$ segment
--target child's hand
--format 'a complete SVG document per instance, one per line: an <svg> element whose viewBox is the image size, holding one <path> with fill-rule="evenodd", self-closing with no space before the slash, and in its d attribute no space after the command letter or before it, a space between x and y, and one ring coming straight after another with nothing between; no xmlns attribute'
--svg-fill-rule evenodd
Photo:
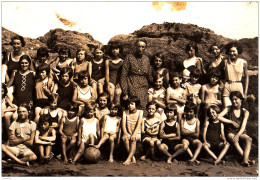
<svg viewBox="0 0 260 180"><path fill-rule="evenodd" d="M137 140L137 135L132 135L130 138L132 141Z"/></svg>
<svg viewBox="0 0 260 180"><path fill-rule="evenodd" d="M204 141L203 146L205 146L209 147L211 145L207 142L205 142Z"/></svg>
<svg viewBox="0 0 260 180"><path fill-rule="evenodd" d="M56 144L54 142L50 142L51 147L52 146Z"/></svg>
<svg viewBox="0 0 260 180"><path fill-rule="evenodd" d="M235 122L232 123L235 128L239 128L239 124Z"/></svg>
<svg viewBox="0 0 260 180"><path fill-rule="evenodd" d="M130 139L130 135L129 134L125 134L121 137L125 139Z"/></svg>

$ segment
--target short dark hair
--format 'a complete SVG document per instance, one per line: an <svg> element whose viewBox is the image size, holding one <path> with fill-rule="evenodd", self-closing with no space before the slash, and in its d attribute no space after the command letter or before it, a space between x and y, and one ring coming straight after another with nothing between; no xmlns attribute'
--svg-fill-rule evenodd
<svg viewBox="0 0 260 180"><path fill-rule="evenodd" d="M197 107L194 103L190 102L188 102L185 104L184 111L185 113L189 112L191 110L195 111L194 112L195 115L197 112Z"/></svg>
<svg viewBox="0 0 260 180"><path fill-rule="evenodd" d="M52 93L49 97L49 99L48 97L49 102L57 101L58 102L59 95L56 93Z"/></svg>
<svg viewBox="0 0 260 180"><path fill-rule="evenodd" d="M195 50L195 54L199 53L198 52L198 47L196 43L192 42L190 42L190 43L186 45L185 52L188 53L188 51L192 48Z"/></svg>
<svg viewBox="0 0 260 180"><path fill-rule="evenodd" d="M19 68L21 68L20 64L23 59L25 59L29 62L29 66L30 68L31 63L31 58L27 55L22 55L19 59L18 65L19 63ZM29 69L29 68L28 68L28 69Z"/></svg>
<svg viewBox="0 0 260 180"><path fill-rule="evenodd" d="M223 49L224 44L223 46L223 44L218 42L213 42L215 43L211 44L210 48L209 46L208 52L212 53L212 50L213 46L217 46L220 50L221 52Z"/></svg>
<svg viewBox="0 0 260 180"><path fill-rule="evenodd" d="M71 57L71 53L69 48L67 46L63 46L59 49L58 54L60 55L62 53L66 53L67 52L69 57Z"/></svg>
<svg viewBox="0 0 260 180"><path fill-rule="evenodd" d="M232 42L231 42L225 45L226 52L225 52L228 56L229 54L229 52L232 47L235 47L237 49L238 53L238 54L242 54L243 50L242 46L236 41Z"/></svg>
<svg viewBox="0 0 260 180"><path fill-rule="evenodd" d="M20 40L21 42L22 47L24 47L26 45L25 41L23 37L18 35L16 35L11 38L11 43L10 44L12 45L14 40Z"/></svg>
<svg viewBox="0 0 260 180"><path fill-rule="evenodd" d="M39 73L45 70L47 74L47 77L50 71L50 67L49 64L44 63L40 66L38 66L36 72L38 76L39 74Z"/></svg>
<svg viewBox="0 0 260 180"><path fill-rule="evenodd" d="M244 99L242 94L240 94L242 93L238 91L234 91L230 93L230 99L231 99L235 96L242 100L243 102Z"/></svg>
<svg viewBox="0 0 260 180"><path fill-rule="evenodd" d="M36 57L38 58L42 57L46 57L49 58L49 52L47 48L48 47L41 47L37 50L37 54Z"/></svg>
<svg viewBox="0 0 260 180"><path fill-rule="evenodd" d="M41 115L39 119L38 128L40 128L41 124L46 123L44 122L48 122L50 125L52 123L51 120L50 116L48 114L45 114Z"/></svg>
<svg viewBox="0 0 260 180"><path fill-rule="evenodd" d="M190 78L192 76L198 78L200 77L202 73L201 72L199 69L196 68L194 69L190 72Z"/></svg>
<svg viewBox="0 0 260 180"><path fill-rule="evenodd" d="M106 92L104 92L100 94L99 95L97 99L98 102L100 98L103 97L105 97L108 101L109 97L109 94Z"/></svg>
<svg viewBox="0 0 260 180"><path fill-rule="evenodd" d="M67 111L72 111L78 113L79 109L78 105L75 103L76 104L71 105L73 104L68 104L66 107L66 111L69 112Z"/></svg>
<svg viewBox="0 0 260 180"><path fill-rule="evenodd" d="M138 42L144 42L147 48L147 41L144 39L137 39L135 43L136 46Z"/></svg>
<svg viewBox="0 0 260 180"><path fill-rule="evenodd" d="M140 108L140 101L138 97L136 96L130 96L127 100L127 105L131 104L133 101L136 105L136 108Z"/></svg>
<svg viewBox="0 0 260 180"><path fill-rule="evenodd" d="M163 53L159 52L158 52L153 55L151 61L152 59L151 64L152 65L154 65L154 62L156 58L160 58L162 61L162 67L165 67L165 55Z"/></svg>
<svg viewBox="0 0 260 180"><path fill-rule="evenodd" d="M177 108L175 104L168 104L165 109L165 112L174 111L174 114L177 115Z"/></svg>
<svg viewBox="0 0 260 180"><path fill-rule="evenodd" d="M212 70L209 74L209 78L213 77L217 77L220 78L221 76L221 72L219 70L215 69L216 70Z"/></svg>
<svg viewBox="0 0 260 180"><path fill-rule="evenodd" d="M84 70L82 71L80 71L78 75L78 80L80 81L86 77L87 77L90 82L90 76L88 72L89 71Z"/></svg>
<svg viewBox="0 0 260 180"><path fill-rule="evenodd" d="M216 113L220 113L221 110L220 110L219 106L215 105L211 105L207 110L207 116L210 117L210 109L212 109L216 111Z"/></svg>
<svg viewBox="0 0 260 180"><path fill-rule="evenodd" d="M155 106L157 110L158 106L156 102L155 101L151 101L147 103L146 108L147 110L149 106L154 105L155 105Z"/></svg>
<svg viewBox="0 0 260 180"><path fill-rule="evenodd" d="M60 73L60 77L64 74L68 73L70 79L73 75L73 73L71 68L69 67L63 67L62 69L61 67Z"/></svg>
<svg viewBox="0 0 260 180"><path fill-rule="evenodd" d="M90 110L94 110L96 107L96 103L94 101L90 101L86 103L85 104L85 109L86 111Z"/></svg>

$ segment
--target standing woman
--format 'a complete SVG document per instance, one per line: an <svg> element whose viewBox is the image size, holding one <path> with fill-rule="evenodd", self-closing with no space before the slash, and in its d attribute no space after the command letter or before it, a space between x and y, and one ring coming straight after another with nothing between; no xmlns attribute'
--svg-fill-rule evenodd
<svg viewBox="0 0 260 180"><path fill-rule="evenodd" d="M24 55L28 55L29 57L29 53L28 52L23 50L22 47L26 46L25 45L25 41L23 37L18 35L13 37L12 36L11 42L12 48L13 46L13 51L8 53L7 56L6 62L5 62L7 66L7 74L10 79L11 73L12 75L13 70L17 70L19 66L19 61L20 57ZM30 69L33 70L34 70L33 66L34 65L30 64Z"/></svg>
<svg viewBox="0 0 260 180"><path fill-rule="evenodd" d="M145 110L148 99L148 93L147 95L148 87L148 80L151 81L151 70L149 58L145 55L144 56L144 52L147 46L147 44L146 40L140 40L138 39L135 44L136 48L136 52L133 54L129 54L126 58L123 65L122 70L121 77L120 81L123 94L123 98L124 100L128 99L129 96L137 96L140 101L140 109Z"/></svg>
<svg viewBox="0 0 260 180"><path fill-rule="evenodd" d="M198 48L196 43L189 43L186 47L186 49L185 50L188 55L188 59L184 60L183 63L184 70L183 71L183 76L184 84L190 77L190 73L191 69L196 68L204 75L206 73L204 67L202 58L198 57L197 58Z"/></svg>
<svg viewBox="0 0 260 180"><path fill-rule="evenodd" d="M231 101L229 97L231 92L235 91L239 91L243 96L245 102L246 101L248 89L249 81L248 68L247 61L243 59L239 58L239 54L243 53L242 52L242 47L236 42L231 42L226 45L226 53L229 57L225 61L225 67L224 65L225 73L225 80L223 94L224 107L227 107L232 105ZM242 84L242 78L244 75L244 81Z"/></svg>
<svg viewBox="0 0 260 180"><path fill-rule="evenodd" d="M29 56L27 55L22 55L20 58L19 62L19 66L18 70L14 70L11 75L11 77L7 85L7 87L13 86L13 95L14 99L13 102L18 106L23 103L25 103L29 105L31 108L33 105L33 96L34 84L34 80L35 72L31 71L29 68L31 64L31 60Z"/></svg>

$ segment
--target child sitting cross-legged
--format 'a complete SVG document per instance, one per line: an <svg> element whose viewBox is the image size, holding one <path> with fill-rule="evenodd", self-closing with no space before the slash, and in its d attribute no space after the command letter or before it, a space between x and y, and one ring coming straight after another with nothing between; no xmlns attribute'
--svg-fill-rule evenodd
<svg viewBox="0 0 260 180"><path fill-rule="evenodd" d="M167 118L167 119L160 124L159 135L159 136L162 140L162 144L160 145L159 146L159 150L164 154L167 156L167 163L172 163L173 158L175 162L177 162L176 157L185 152L183 145L181 142L181 137L180 128L177 117L177 109L175 105L171 104L169 104L166 108L165 110Z"/></svg>

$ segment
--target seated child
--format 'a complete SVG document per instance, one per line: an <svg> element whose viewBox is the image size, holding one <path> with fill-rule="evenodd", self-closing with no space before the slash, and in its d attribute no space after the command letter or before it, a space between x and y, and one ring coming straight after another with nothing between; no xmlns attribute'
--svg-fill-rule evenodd
<svg viewBox="0 0 260 180"><path fill-rule="evenodd" d="M156 114L158 114L162 121L164 121L166 118L166 116L164 112L164 108L166 107L165 102L166 91L164 87L163 86L163 82L164 80L162 75L158 74L153 79L154 83L154 87L150 88L148 91L148 102L155 101L158 107Z"/></svg>
<svg viewBox="0 0 260 180"><path fill-rule="evenodd" d="M213 105L208 108L207 112L209 119L209 120L205 122L203 130L203 142L204 140L203 146L206 151L214 160L214 165L215 165L219 164L226 153L229 147L229 143L227 143L224 132L224 127L223 123L220 122L217 117L217 113L221 112L220 111L220 108L217 106ZM221 151L218 157L215 155L215 151L221 149Z"/></svg>
<svg viewBox="0 0 260 180"><path fill-rule="evenodd" d="M56 131L52 128L50 128L50 119L48 115L44 115L40 117L38 125L38 129L36 130L35 139L35 143L40 154L40 159L39 163L41 164L45 164L46 163L51 159L50 155L52 148L52 146L56 143L54 143L56 139Z"/></svg>
<svg viewBox="0 0 260 180"><path fill-rule="evenodd" d="M140 104L140 100L135 96L130 96L127 103L128 107L128 110L123 111L122 126L122 139L128 153L128 156L126 160L123 164L128 166L131 162L136 164L136 160L134 156L136 149L136 143L141 140L141 126L143 119L143 112L142 110L138 110Z"/></svg>
<svg viewBox="0 0 260 180"><path fill-rule="evenodd" d="M158 147L161 143L161 142L158 137L159 130L159 126L161 122L161 121L157 116L156 118L155 114L157 107L156 102L152 101L147 104L147 111L148 113L147 118L144 119L142 127L142 133L144 134L143 139L143 141L142 141L144 145L147 144L148 146L148 147L145 154L141 158L141 160L146 160L146 159L150 153L151 159L156 160L158 160L159 159L155 157L155 152L154 154L155 148L156 147Z"/></svg>
<svg viewBox="0 0 260 180"><path fill-rule="evenodd" d="M195 117L196 111L197 110L196 105L190 102L189 102L185 105L184 112L184 118L182 119L181 120L180 126L182 138L182 142L184 146L184 150L186 150L191 157L191 158L189 161L189 163L193 163L200 164L200 163L197 159L202 147L202 143L201 142L198 138L199 138L200 128L200 123L199 119ZM195 149L194 156L192 153L189 148L190 145L192 145Z"/></svg>
<svg viewBox="0 0 260 180"><path fill-rule="evenodd" d="M86 147L91 145L93 146L97 140L99 136L100 138L100 131L99 120L94 116L94 112L96 104L95 103L90 101L91 102L86 103L85 107L85 111L83 116L80 121L79 128L77 145L79 146L79 149L72 162L73 163L74 163L82 156L84 152Z"/></svg>
<svg viewBox="0 0 260 180"><path fill-rule="evenodd" d="M224 122L227 127L226 128L226 132L228 141L232 143L239 154L243 159L241 164L244 166L248 166L256 164L254 160L249 160L249 156L251 148L252 142L252 138L247 135L246 131L246 127L249 116L249 114L248 110L244 109L242 105L243 100L243 96L240 91L235 91L230 93L230 98L232 102L232 105L230 109L226 108L219 114L218 119L222 122ZM245 143L244 151L241 147L239 143L239 139L240 140ZM225 118L221 116L223 116L228 113L228 119Z"/></svg>
<svg viewBox="0 0 260 180"><path fill-rule="evenodd" d="M176 113L177 115L177 109L175 105L171 104L169 104L166 108L165 110L167 118L165 121L160 124L159 135L159 136L162 140L162 144L160 145L159 146L159 150L168 157L167 159L167 163L172 163L173 159L176 163L177 160L175 158L181 154L185 152L183 144L181 144L181 138L180 127L177 118Z"/></svg>
<svg viewBox="0 0 260 180"><path fill-rule="evenodd" d="M120 138L121 130L120 126L121 122L121 118L119 113L120 109L120 106L112 103L110 105L110 114L108 115L104 115L104 122L102 123L101 132L101 138L98 144L93 146L97 148L98 148L108 140L109 140L110 146L109 162L113 162L114 158L113 160L114 144L116 140L118 145L120 142Z"/></svg>
<svg viewBox="0 0 260 180"><path fill-rule="evenodd" d="M96 107L95 111L95 115L98 120L101 120L101 123L104 116L109 114L110 112L107 105L108 105L108 103L109 95L105 92L103 93L101 93L98 97L97 102L98 100L98 107Z"/></svg>
<svg viewBox="0 0 260 180"><path fill-rule="evenodd" d="M78 137L79 121L79 117L77 116L78 112L78 106L74 105L76 106L68 106L66 110L67 110L67 112L62 119L60 124L59 131L59 132L61 136L61 146L63 158L64 162L67 163L68 161L67 154L72 148L76 143L77 137ZM71 157L69 157L69 162L72 162ZM68 142L68 146L67 144Z"/></svg>

